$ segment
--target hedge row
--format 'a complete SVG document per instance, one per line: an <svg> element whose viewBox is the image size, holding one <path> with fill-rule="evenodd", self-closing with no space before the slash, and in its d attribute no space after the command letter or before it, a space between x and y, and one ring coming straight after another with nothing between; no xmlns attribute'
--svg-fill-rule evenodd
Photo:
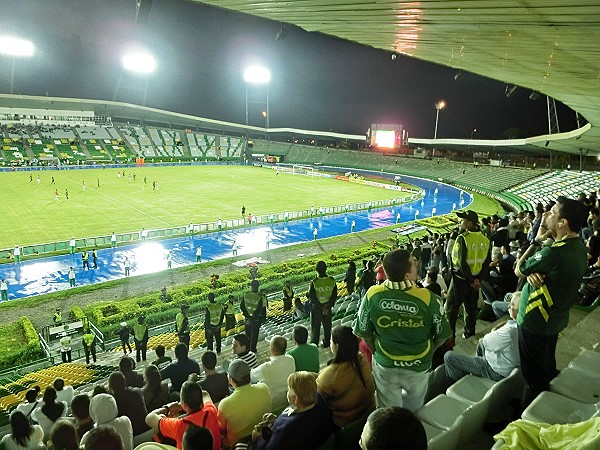
<svg viewBox="0 0 600 450"><path fill-rule="evenodd" d="M2 333L0 337L3 341L3 350L0 354L0 370L11 368L31 361L43 357L43 352L41 349L38 335L31 321L26 317L22 317L17 321L2 328ZM14 341L14 344L9 344Z"/></svg>
<svg viewBox="0 0 600 450"><path fill-rule="evenodd" d="M229 295L233 295L238 301L248 289L250 278L248 269L240 269L217 277L217 280L206 279L170 289L166 294L156 293L115 301L97 303L83 311L100 329L105 334L112 334L118 327L120 322L132 320L143 314L150 326L172 321L183 303L190 305L190 315L201 313L205 307L207 294L213 291L218 301L225 301ZM286 280L295 285L307 283L314 277L314 268L317 261L323 260L328 264L330 274L336 274L345 271L348 260L361 260L389 249L386 245L374 242L367 246L354 249L343 249L330 255L318 255L260 267L258 277L260 288L269 293L281 291Z"/></svg>

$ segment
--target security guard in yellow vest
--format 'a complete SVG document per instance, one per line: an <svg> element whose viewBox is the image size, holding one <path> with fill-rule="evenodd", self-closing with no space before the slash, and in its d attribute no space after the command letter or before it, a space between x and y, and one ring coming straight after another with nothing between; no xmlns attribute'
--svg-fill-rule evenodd
<svg viewBox="0 0 600 450"><path fill-rule="evenodd" d="M148 332L148 328L145 322L145 316L138 316L138 323L133 326L134 337L134 341L136 348L136 362L146 361L147 344L149 339Z"/></svg>
<svg viewBox="0 0 600 450"><path fill-rule="evenodd" d="M91 354L94 364L96 361L96 357L95 336L88 327L85 327L82 339L82 343L86 357L86 364L90 364L90 356Z"/></svg>
<svg viewBox="0 0 600 450"><path fill-rule="evenodd" d="M323 347L326 348L330 346L330 341L332 321L332 308L337 298L337 286L335 280L326 274L327 266L324 261L318 261L316 267L317 277L311 282L308 295L311 305L311 342L315 344L319 343L321 323L323 327L324 336L323 341Z"/></svg>
<svg viewBox="0 0 600 450"><path fill-rule="evenodd" d="M68 336L66 332L61 332L60 346L61 356L63 363L71 362L72 358L71 350L71 345L72 337Z"/></svg>
<svg viewBox="0 0 600 450"><path fill-rule="evenodd" d="M205 312L205 319L204 324L207 347L208 350L213 351L213 341L216 341L216 350L217 354L221 354L221 327L224 319L225 309L223 305L215 302L215 296L212 292L208 294L208 303Z"/></svg>
<svg viewBox="0 0 600 450"><path fill-rule="evenodd" d="M287 311L291 310L293 304L294 294L294 290L291 281L286 281L286 282L283 288L283 311Z"/></svg>
<svg viewBox="0 0 600 450"><path fill-rule="evenodd" d="M458 236L452 249L452 280L448 292L446 305L447 313L453 335L455 335L455 329L460 305L464 304L466 315L464 332L462 336L464 340L474 335L478 311L477 304L479 296L480 282L488 275L491 258L491 244L488 238L480 231L477 213L471 210L457 212L457 216L462 219L460 226L461 232Z"/></svg>
<svg viewBox="0 0 600 450"><path fill-rule="evenodd" d="M59 326L62 325L62 316L60 308L57 308L53 316L53 322L55 326Z"/></svg>
<svg viewBox="0 0 600 450"><path fill-rule="evenodd" d="M250 341L250 346L249 350L256 353L257 349L256 350L263 308L263 298L258 290L259 286L259 282L255 279L250 283L251 291L245 293L240 305L240 308L246 320L245 323L245 333L248 337Z"/></svg>
<svg viewBox="0 0 600 450"><path fill-rule="evenodd" d="M177 314L176 319L176 332L180 342L185 343L189 349L190 341L190 337L189 320L187 316L187 312L189 311L189 305L181 305L181 312Z"/></svg>

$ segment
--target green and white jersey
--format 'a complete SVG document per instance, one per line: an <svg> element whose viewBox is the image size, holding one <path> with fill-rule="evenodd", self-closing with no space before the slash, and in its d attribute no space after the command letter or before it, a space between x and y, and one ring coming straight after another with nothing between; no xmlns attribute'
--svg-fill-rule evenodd
<svg viewBox="0 0 600 450"><path fill-rule="evenodd" d="M543 248L527 259L519 268L520 272L526 276L536 273L545 274L544 285L537 289L527 282L522 289L522 295L517 318L517 324L530 333L546 335L553 335L557 334L566 327L569 317L569 310L576 300L578 290L587 266L586 248L579 237L555 242L552 246Z"/></svg>
<svg viewBox="0 0 600 450"><path fill-rule="evenodd" d="M371 286L362 302L357 319L354 324L354 332L357 336L373 339L375 347L374 358L379 365L390 368L396 367L421 372L429 371L435 349L434 340L451 338L452 333L440 298L428 290L418 287L411 282L396 283L386 280L382 285Z"/></svg>

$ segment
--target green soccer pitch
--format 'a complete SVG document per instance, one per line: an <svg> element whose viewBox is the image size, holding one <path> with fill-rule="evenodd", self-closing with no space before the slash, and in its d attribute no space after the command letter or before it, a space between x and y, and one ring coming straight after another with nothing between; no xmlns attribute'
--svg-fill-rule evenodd
<svg viewBox="0 0 600 450"><path fill-rule="evenodd" d="M164 228L240 217L242 205L246 207L246 214L258 215L305 209L339 205L403 197L409 194L385 189L331 179L287 174L282 172L278 175L270 168L227 166L142 167L119 169L57 170L0 173L0 198L2 225L0 236L0 248L10 248L21 245L67 240L71 237L88 237L149 229ZM158 182L158 192L151 187L154 181ZM135 181L129 181L129 174L135 175ZM125 177L116 174L125 170ZM55 185L51 184L51 176L55 179ZM69 200L65 196L65 189L69 194ZM55 200L55 190L60 198Z"/></svg>

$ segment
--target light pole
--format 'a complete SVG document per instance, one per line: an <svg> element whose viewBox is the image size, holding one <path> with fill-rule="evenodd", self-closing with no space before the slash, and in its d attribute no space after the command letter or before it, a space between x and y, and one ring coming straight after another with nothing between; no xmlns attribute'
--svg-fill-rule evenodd
<svg viewBox="0 0 600 450"><path fill-rule="evenodd" d="M439 100L435 105L436 111L436 117L434 135L434 139L438 138L437 137L438 122L439 118L439 114L440 110L445 108L446 104L447 103L443 100Z"/></svg>
<svg viewBox="0 0 600 450"><path fill-rule="evenodd" d="M266 85L266 111L263 111L263 116L265 119L265 133L269 126L269 120L270 116L269 109L269 85L271 78L271 73L269 69L259 66L251 66L244 70L245 91L245 123L247 127L249 125L248 98L248 84L259 85Z"/></svg>
<svg viewBox="0 0 600 450"><path fill-rule="evenodd" d="M34 56L35 48L31 41L11 36L0 36L0 54L12 57L11 58L10 94L14 94L14 89L15 67L16 58Z"/></svg>
<svg viewBox="0 0 600 450"><path fill-rule="evenodd" d="M473 130L472 128L471 135L471 140L475 139L474 138L474 134L478 131L477 130L475 127Z"/></svg>

